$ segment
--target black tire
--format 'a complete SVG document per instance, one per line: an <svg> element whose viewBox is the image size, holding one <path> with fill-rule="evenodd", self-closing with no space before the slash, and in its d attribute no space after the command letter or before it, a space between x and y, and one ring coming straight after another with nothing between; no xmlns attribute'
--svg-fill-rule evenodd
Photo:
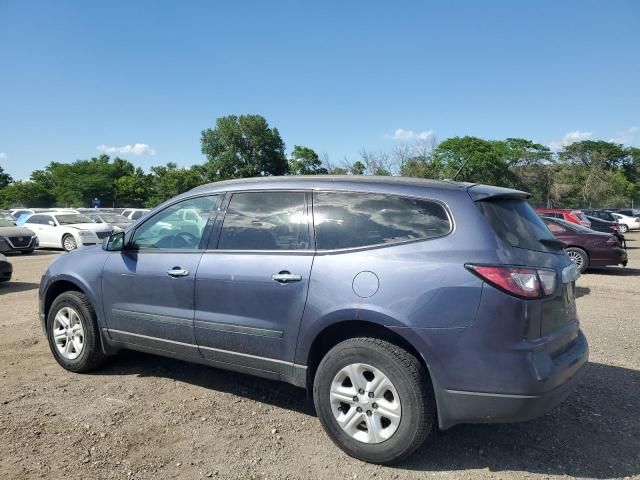
<svg viewBox="0 0 640 480"><path fill-rule="evenodd" d="M367 462L379 464L388 464L400 461L410 455L421 446L432 429L436 416L435 402L428 373L418 359L411 353L387 341L375 338L353 338L342 342L332 348L320 362L314 379L313 394L316 411L324 429L333 442L348 455ZM401 402L401 418L396 431L387 439L379 443L365 443L354 438L342 429L335 417L330 400L331 385L336 375L345 367L355 363L367 364L381 371L393 383Z"/></svg>
<svg viewBox="0 0 640 480"><path fill-rule="evenodd" d="M565 249L566 253L570 256L571 260L575 263L578 269L581 274L585 272L589 266L589 257L586 251L580 248L576 247L570 247Z"/></svg>
<svg viewBox="0 0 640 480"><path fill-rule="evenodd" d="M20 252L23 254L28 255L33 253L34 251L34 249L29 249L31 250L24 250Z"/></svg>
<svg viewBox="0 0 640 480"><path fill-rule="evenodd" d="M47 318L47 336L50 348L56 361L66 370L79 373L89 371L98 367L105 361L106 357L102 350L95 311L85 294L75 291L61 293L53 302ZM77 312L84 332L84 341L80 355L74 359L65 358L58 350L53 337L54 319L58 312L65 307L71 307Z"/></svg>
<svg viewBox="0 0 640 480"><path fill-rule="evenodd" d="M628 229L628 226L625 224L620 223L619 226L619 230L621 234L627 233Z"/></svg>

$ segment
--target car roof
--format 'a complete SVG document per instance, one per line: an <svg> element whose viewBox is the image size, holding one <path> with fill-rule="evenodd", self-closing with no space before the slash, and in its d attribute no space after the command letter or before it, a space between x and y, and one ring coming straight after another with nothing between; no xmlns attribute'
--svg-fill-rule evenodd
<svg viewBox="0 0 640 480"><path fill-rule="evenodd" d="M293 175L289 176L272 176L227 180L207 184L194 188L190 192L197 192L223 189L227 187L237 187L248 186L258 189L280 188L286 185L286 189L299 187L306 188L333 186L337 184L347 185L352 184L367 185L413 186L452 190L466 189L474 185L473 183L459 182L448 180L434 180L409 177L388 176L352 175Z"/></svg>

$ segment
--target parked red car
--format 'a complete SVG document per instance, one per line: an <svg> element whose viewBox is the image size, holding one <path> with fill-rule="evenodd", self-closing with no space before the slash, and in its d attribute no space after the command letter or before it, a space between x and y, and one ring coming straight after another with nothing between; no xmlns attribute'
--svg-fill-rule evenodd
<svg viewBox="0 0 640 480"><path fill-rule="evenodd" d="M577 224L554 218L541 217L549 229L557 239L563 241L566 245L565 250L567 254L576 265L581 273L590 267L613 265L627 265L627 252L622 248L617 238L610 234L598 232Z"/></svg>
<svg viewBox="0 0 640 480"><path fill-rule="evenodd" d="M579 210L559 209L536 209L535 211L541 216L562 219L568 222L580 225L590 228L591 227L591 223L583 212Z"/></svg>

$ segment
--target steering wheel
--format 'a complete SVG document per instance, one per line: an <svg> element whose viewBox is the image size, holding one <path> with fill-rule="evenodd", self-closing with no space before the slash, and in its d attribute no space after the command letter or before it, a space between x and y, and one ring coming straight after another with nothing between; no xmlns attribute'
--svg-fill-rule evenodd
<svg viewBox="0 0 640 480"><path fill-rule="evenodd" d="M191 247L196 247L199 242L198 238L194 235L188 232L180 232L174 236L174 248L181 248L186 246ZM180 241L182 242L178 242L178 238Z"/></svg>

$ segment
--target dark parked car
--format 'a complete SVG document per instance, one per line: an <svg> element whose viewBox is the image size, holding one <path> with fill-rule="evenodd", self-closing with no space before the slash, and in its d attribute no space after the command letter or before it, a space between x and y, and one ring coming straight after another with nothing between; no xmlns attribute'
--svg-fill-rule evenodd
<svg viewBox="0 0 640 480"><path fill-rule="evenodd" d="M10 281L12 274L12 265L4 255L0 253L0 283Z"/></svg>
<svg viewBox="0 0 640 480"><path fill-rule="evenodd" d="M16 226L16 220L9 212L0 211L0 253L7 253L20 252L26 254L31 254L38 245L38 239L35 233L28 228Z"/></svg>
<svg viewBox="0 0 640 480"><path fill-rule="evenodd" d="M567 255L576 265L582 274L589 267L616 265L627 266L627 252L622 248L617 238L613 235L599 232L559 219L553 219L544 217L544 221L549 229L557 238L565 243Z"/></svg>
<svg viewBox="0 0 640 480"><path fill-rule="evenodd" d="M606 221L618 223L616 219L609 210L597 209L586 209L582 211L589 217L595 217Z"/></svg>
<svg viewBox="0 0 640 480"><path fill-rule="evenodd" d="M620 225L616 222L609 221L594 217L587 216L591 223L591 230L592 230L604 233L609 233L615 236L621 244L622 248L626 248L626 241L624 235L620 231Z"/></svg>
<svg viewBox="0 0 640 480"><path fill-rule="evenodd" d="M76 372L90 371L120 349L134 349L288 382L311 390L319 420L332 440L348 454L368 462L389 463L407 456L421 444L437 422L443 430L459 423L521 421L539 416L566 398L584 373L588 357L588 344L579 327L574 298L577 269L527 201L528 193L475 184L387 177L313 176L252 179L214 183L191 190L159 206L126 231L112 235L104 245L78 250L53 261L40 284L40 318L54 357L63 368Z"/></svg>

